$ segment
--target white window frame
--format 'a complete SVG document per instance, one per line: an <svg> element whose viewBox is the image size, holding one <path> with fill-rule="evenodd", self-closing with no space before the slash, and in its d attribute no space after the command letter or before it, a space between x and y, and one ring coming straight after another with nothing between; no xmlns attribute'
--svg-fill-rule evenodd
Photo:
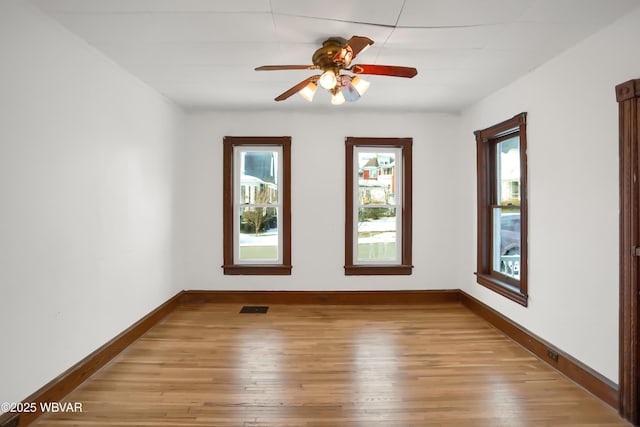
<svg viewBox="0 0 640 427"><path fill-rule="evenodd" d="M233 147L234 168L233 199L234 225L234 257L235 263L240 265L271 264L283 264L283 230L282 223L283 203L282 199L283 195L282 187L283 179L283 153L282 146L269 146L261 145L259 146L244 145ZM277 259L240 259L240 220L239 222L241 208L250 208L248 207L262 208L276 208L277 216L278 238L278 254ZM277 152L277 192L278 198L277 203L264 204L248 203L242 203L241 192L242 156L248 152Z"/></svg>
<svg viewBox="0 0 640 427"><path fill-rule="evenodd" d="M359 145L354 147L353 152L353 216L353 265L402 265L402 216L403 202L402 198L403 194L403 150L399 147L388 147ZM358 260L358 214L361 207L368 208L394 208L396 211L396 255L394 260ZM394 204L368 204L364 205L360 204L359 189L359 157L360 153L386 153L395 155L395 169L394 173L395 177Z"/></svg>

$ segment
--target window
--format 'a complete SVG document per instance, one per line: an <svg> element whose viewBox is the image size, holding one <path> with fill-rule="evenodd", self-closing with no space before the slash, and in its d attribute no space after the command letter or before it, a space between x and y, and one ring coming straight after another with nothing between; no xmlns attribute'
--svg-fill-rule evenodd
<svg viewBox="0 0 640 427"><path fill-rule="evenodd" d="M291 172L290 137L234 137L226 136L224 140L224 197L223 201L224 243L224 274L267 275L291 275L291 243L290 182Z"/></svg>
<svg viewBox="0 0 640 427"><path fill-rule="evenodd" d="M527 230L526 141L526 113L521 113L513 118L486 129L475 132L477 148L478 222L478 239L477 282L502 295L525 306L527 305Z"/></svg>
<svg viewBox="0 0 640 427"><path fill-rule="evenodd" d="M346 142L346 192L345 247L345 275L410 275L412 271L411 258L411 174L412 138L361 138L347 137Z"/></svg>

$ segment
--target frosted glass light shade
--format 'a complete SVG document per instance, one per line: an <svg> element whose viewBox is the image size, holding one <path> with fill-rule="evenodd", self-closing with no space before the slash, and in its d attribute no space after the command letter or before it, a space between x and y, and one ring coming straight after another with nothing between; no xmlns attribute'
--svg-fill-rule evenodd
<svg viewBox="0 0 640 427"><path fill-rule="evenodd" d="M358 77L359 76L355 76L351 79L351 83L354 87L358 93L358 94L362 96L368 89L371 83L367 81Z"/></svg>
<svg viewBox="0 0 640 427"><path fill-rule="evenodd" d="M333 71L332 70L328 70L323 73L319 79L319 84L325 89L330 90L334 88L336 86L337 82L337 77Z"/></svg>
<svg viewBox="0 0 640 427"><path fill-rule="evenodd" d="M312 101L314 96L317 89L317 85L313 82L311 82L308 84L302 89L298 92L305 99L310 102Z"/></svg>
<svg viewBox="0 0 640 427"><path fill-rule="evenodd" d="M339 105L343 104L346 100L341 90L339 91L338 91L332 95L331 104L335 105Z"/></svg>

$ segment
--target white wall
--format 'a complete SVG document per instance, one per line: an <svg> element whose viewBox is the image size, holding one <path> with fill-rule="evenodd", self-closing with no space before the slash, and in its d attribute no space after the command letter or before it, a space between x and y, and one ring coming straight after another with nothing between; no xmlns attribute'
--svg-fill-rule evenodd
<svg viewBox="0 0 640 427"><path fill-rule="evenodd" d="M184 227L178 232L182 282L187 289L263 290L354 290L454 288L458 286L451 278L451 270L457 268L455 229L459 213L449 207L457 197L451 184L459 178L452 174L452 166L456 161L451 146L457 135L458 117L445 115L347 113L344 108L322 113L261 112L243 113L206 112L189 114L179 173L179 222ZM292 139L292 276L224 276L221 267L223 262L222 229L222 140L225 135L238 136L258 135L267 136L291 135ZM345 136L396 137L413 137L413 219L413 261L415 268L412 276L344 276L344 215Z"/></svg>
<svg viewBox="0 0 640 427"><path fill-rule="evenodd" d="M0 286L0 325L2 329L0 359L0 402L20 401L96 349L174 294L172 259L173 155L181 118L180 110L24 2L4 0L0 4Z"/></svg>
<svg viewBox="0 0 640 427"><path fill-rule="evenodd" d="M636 44L640 38L640 9L615 23L514 83L476 104L463 113L460 141L460 162L457 174L464 186L460 188L466 211L475 213L464 224L463 234L467 239L462 272L459 278L462 289L506 315L615 382L618 378L618 292L619 288L618 245L618 112L614 89L615 85L640 76L640 58ZM523 111L528 112L529 224L529 308L524 308L476 284L471 272L475 267L476 252L475 145L472 132L509 118Z"/></svg>

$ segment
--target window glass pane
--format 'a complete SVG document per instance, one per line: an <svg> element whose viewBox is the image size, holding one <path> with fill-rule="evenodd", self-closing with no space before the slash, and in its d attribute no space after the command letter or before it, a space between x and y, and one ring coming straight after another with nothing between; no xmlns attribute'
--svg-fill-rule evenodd
<svg viewBox="0 0 640 427"><path fill-rule="evenodd" d="M240 192L239 190L240 203L245 204L277 204L278 200L278 151L248 151L246 152L241 152L240 167Z"/></svg>
<svg viewBox="0 0 640 427"><path fill-rule="evenodd" d="M521 235L520 228L520 213L519 209L500 208L493 208L493 270L516 279L520 279L520 239Z"/></svg>
<svg viewBox="0 0 640 427"><path fill-rule="evenodd" d="M239 254L240 260L278 260L278 231L277 208L253 207L241 207L239 214L240 218L239 249Z"/></svg>
<svg viewBox="0 0 640 427"><path fill-rule="evenodd" d="M496 186L498 194L497 200L499 205L511 205L520 206L520 145L519 136L511 138L497 144L497 181Z"/></svg>
<svg viewBox="0 0 640 427"><path fill-rule="evenodd" d="M358 152L358 196L360 205L377 204L395 204L396 178L396 153L380 153Z"/></svg>
<svg viewBox="0 0 640 427"><path fill-rule="evenodd" d="M372 208L359 208L358 213L357 250L357 259L360 261L384 261L397 260L397 248L396 243L397 227L396 208L382 208L374 207Z"/></svg>

